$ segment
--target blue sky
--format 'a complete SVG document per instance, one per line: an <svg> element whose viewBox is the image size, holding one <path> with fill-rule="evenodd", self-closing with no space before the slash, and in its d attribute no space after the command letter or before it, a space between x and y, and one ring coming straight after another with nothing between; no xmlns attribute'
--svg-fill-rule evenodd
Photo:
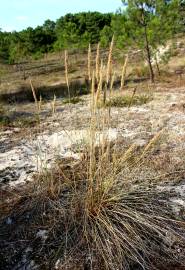
<svg viewBox="0 0 185 270"><path fill-rule="evenodd" d="M30 26L34 27L38 25L42 25L45 20L48 19L55 20L61 16L67 13L74 13L84 11L115 12L121 5L121 0L0 0L0 28L5 31L21 30L26 28Z"/></svg>

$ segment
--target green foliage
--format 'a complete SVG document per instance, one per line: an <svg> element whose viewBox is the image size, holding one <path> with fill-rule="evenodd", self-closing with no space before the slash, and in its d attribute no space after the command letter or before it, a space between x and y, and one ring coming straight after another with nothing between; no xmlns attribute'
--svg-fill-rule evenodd
<svg viewBox="0 0 185 270"><path fill-rule="evenodd" d="M179 25L179 0L168 0L170 1L160 0L122 0L123 5L127 8L122 11L120 10L112 20L112 26L115 33L115 37L117 42L118 47L123 47L131 45L138 48L142 50L144 54L143 55L148 64L148 70L149 68L151 82L154 82L154 73L152 63L152 55L159 45L165 45L166 41L174 35L178 31Z"/></svg>
<svg viewBox="0 0 185 270"><path fill-rule="evenodd" d="M100 43L102 47L108 47L109 43L110 44L113 34L112 28L109 26L105 26L100 33Z"/></svg>
<svg viewBox="0 0 185 270"><path fill-rule="evenodd" d="M69 104L67 103L76 104L83 101L80 97L73 97L69 99L70 98L68 98L64 100L63 99L63 104Z"/></svg>
<svg viewBox="0 0 185 270"><path fill-rule="evenodd" d="M7 60L9 57L9 43L10 35L8 33L2 32L0 30L0 60Z"/></svg>
<svg viewBox="0 0 185 270"><path fill-rule="evenodd" d="M0 128L6 127L9 126L13 127L26 128L35 126L37 122L37 120L34 116L28 117L27 118L24 114L21 116L13 117L13 114L12 114L1 105L3 104L0 104Z"/></svg>
<svg viewBox="0 0 185 270"><path fill-rule="evenodd" d="M12 63L19 63L31 57L37 59L45 53L56 51L60 51L67 48L71 48L78 49L87 47L89 43L94 44L100 42L102 47L107 47L114 33L117 47L121 48L138 47L145 51L146 47L146 36L147 38L150 50L156 49L159 44L165 44L166 40L170 38L175 33L181 32L185 31L184 15L185 13L185 4L184 0L172 0L168 1L162 0L146 0L122 0L125 8L118 10L116 14L109 13L103 14L96 12L85 12L74 14L67 14L56 21L46 20L43 25L35 28L28 27L28 28L19 32L14 32L10 33L0 31L0 60L6 61Z"/></svg>
<svg viewBox="0 0 185 270"><path fill-rule="evenodd" d="M55 49L59 49L75 47L81 47L81 48L85 47L90 43L95 44L93 43L97 43L100 39L100 33L102 29L106 26L110 26L112 14L102 14L98 12L81 12L83 13L72 14L68 14L65 16L57 20L56 25L56 30L57 40L55 44Z"/></svg>
<svg viewBox="0 0 185 270"><path fill-rule="evenodd" d="M8 33L0 32L0 59L5 60L11 63L18 63L26 59L30 56L37 60L42 54L53 51L53 50L58 51L68 48L86 48L90 42L93 44L99 42L101 33L105 26L110 27L113 14L108 13L106 14L102 14L98 12L81 12L83 13L72 14L68 14L62 17L55 22L50 20L46 20L42 26L39 26L34 29L30 27L26 29L19 32Z"/></svg>
<svg viewBox="0 0 185 270"><path fill-rule="evenodd" d="M175 33L177 32L179 23L179 0L163 1L165 0L155 0L157 1L150 0L146 1L142 0L130 0L126 1L122 1L126 8L122 11L120 10L113 18L112 22L112 26L116 36L118 45L119 47L123 47L126 45L136 44L140 49L145 49L146 45L145 39L146 35L150 46L156 48L160 44L165 44L166 40L171 37Z"/></svg>
<svg viewBox="0 0 185 270"><path fill-rule="evenodd" d="M137 106L145 104L152 100L152 97L148 95L144 94L139 94L141 95L125 95L115 96L106 101L106 106L109 107L128 107L132 106L137 105ZM100 107L104 106L103 102L97 105Z"/></svg>

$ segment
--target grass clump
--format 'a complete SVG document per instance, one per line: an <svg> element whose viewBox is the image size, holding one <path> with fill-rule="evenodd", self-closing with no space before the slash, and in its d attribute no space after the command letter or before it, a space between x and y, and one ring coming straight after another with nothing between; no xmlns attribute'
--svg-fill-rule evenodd
<svg viewBox="0 0 185 270"><path fill-rule="evenodd" d="M108 107L125 107L136 106L140 106L149 102L152 100L152 97L148 95L142 94L144 95L134 95L136 96L128 95L124 95L114 96L110 98L110 99L106 101L105 105ZM99 102L101 103L98 104L100 108L101 107L103 106L103 103Z"/></svg>
<svg viewBox="0 0 185 270"><path fill-rule="evenodd" d="M11 120L7 117L9 116L2 115L4 116L0 115L0 127L4 127L8 125L9 125L10 121Z"/></svg>
<svg viewBox="0 0 185 270"><path fill-rule="evenodd" d="M0 127L2 127L7 126L10 122L10 120L6 111L2 106L0 109Z"/></svg>
<svg viewBox="0 0 185 270"><path fill-rule="evenodd" d="M15 127L23 128L27 128L36 126L36 125L38 121L35 117L29 117L25 118L21 117L16 119L12 122L12 125Z"/></svg>
<svg viewBox="0 0 185 270"><path fill-rule="evenodd" d="M80 97L76 96L78 97L71 97L70 99L68 98L64 100L63 99L63 104L69 104L67 103L76 104L83 101Z"/></svg>
<svg viewBox="0 0 185 270"><path fill-rule="evenodd" d="M11 127L26 128L35 126L37 122L37 120L34 116L30 117L24 115L17 115L16 117L16 113L12 112L8 112L5 108L1 107L0 110L0 127L2 128L7 127Z"/></svg>

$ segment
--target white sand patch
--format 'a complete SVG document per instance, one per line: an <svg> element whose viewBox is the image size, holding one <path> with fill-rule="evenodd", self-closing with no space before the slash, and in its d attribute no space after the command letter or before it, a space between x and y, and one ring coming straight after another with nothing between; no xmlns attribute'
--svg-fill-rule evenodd
<svg viewBox="0 0 185 270"><path fill-rule="evenodd" d="M31 141L23 142L23 144L15 147L9 151L0 154L0 171L1 181L9 184L13 186L24 183L25 181L29 181L32 179L34 172L40 172L43 170L51 168L55 162L57 158L68 157L72 157L76 159L79 159L81 155L80 153L74 153L75 145L85 146L89 141L90 136L88 130L78 130L66 131L62 130L62 131L50 134L45 134L38 136L36 140ZM116 129L110 129L103 132L96 132L95 136L97 145L102 143L104 139L110 141L116 140L118 133Z"/></svg>

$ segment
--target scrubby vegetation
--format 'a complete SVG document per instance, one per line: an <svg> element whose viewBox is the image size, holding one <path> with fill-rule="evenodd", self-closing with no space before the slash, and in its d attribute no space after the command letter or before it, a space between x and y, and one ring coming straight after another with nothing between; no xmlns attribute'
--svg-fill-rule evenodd
<svg viewBox="0 0 185 270"><path fill-rule="evenodd" d="M82 100L80 97L73 97L69 99L70 98L68 98L64 100L63 99L63 104L65 104L70 103L75 104L83 101Z"/></svg>
<svg viewBox="0 0 185 270"><path fill-rule="evenodd" d="M127 5L127 9L123 9L116 13L102 14L98 12L84 12L76 14L68 14L60 18L55 22L47 19L42 26L39 26L34 29L30 27L19 32L0 32L0 58L11 63L19 63L32 57L38 59L49 52L72 48L82 49L87 47L89 43L94 44L100 42L102 46L107 47L111 39L113 34L115 34L116 46L127 49L128 45L137 46L141 49L146 50L146 59L150 62L151 54L151 47L156 50L159 44L164 44L173 34L185 31L183 22L184 10L183 1L177 0L172 1L150 1L145 3L144 1L123 1L123 5Z"/></svg>
<svg viewBox="0 0 185 270"><path fill-rule="evenodd" d="M132 95L116 96L111 98L107 101L105 105L108 107L124 107L137 106L145 104L153 99L152 98L152 97L145 94L146 95Z"/></svg>

